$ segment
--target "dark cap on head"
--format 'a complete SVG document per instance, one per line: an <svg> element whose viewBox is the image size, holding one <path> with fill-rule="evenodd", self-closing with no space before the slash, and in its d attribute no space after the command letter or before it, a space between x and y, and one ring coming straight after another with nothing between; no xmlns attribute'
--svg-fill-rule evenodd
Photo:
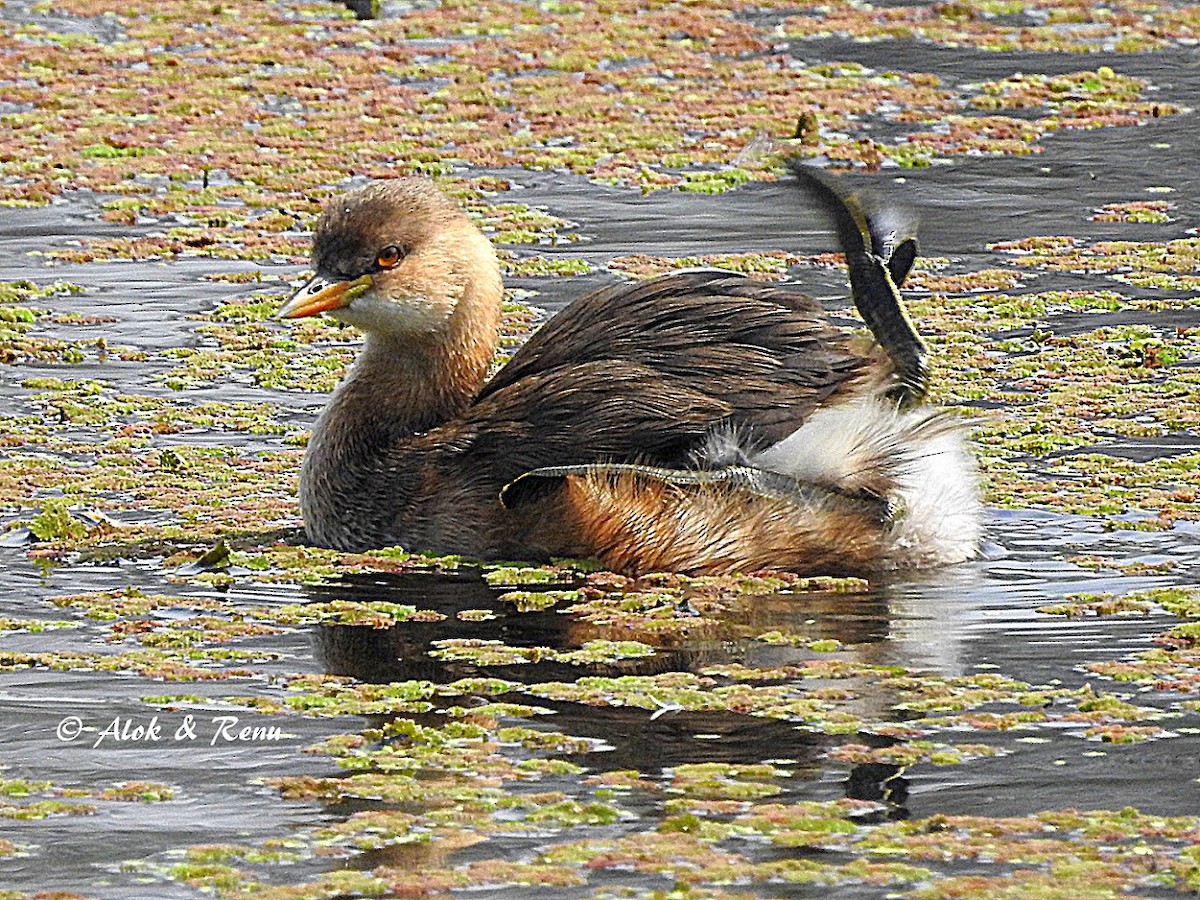
<svg viewBox="0 0 1200 900"><path fill-rule="evenodd" d="M417 247L426 236L464 216L460 209L428 180L423 178L403 178L372 182L328 201L324 207L315 230L312 256L315 269L320 273L340 279L351 279L370 272L379 251L386 246L395 246L407 253Z"/></svg>

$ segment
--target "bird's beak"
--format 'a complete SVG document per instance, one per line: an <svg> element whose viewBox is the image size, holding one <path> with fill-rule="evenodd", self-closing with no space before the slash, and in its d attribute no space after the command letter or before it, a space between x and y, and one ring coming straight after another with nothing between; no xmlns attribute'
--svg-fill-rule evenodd
<svg viewBox="0 0 1200 900"><path fill-rule="evenodd" d="M347 306L356 298L364 293L371 287L372 277L368 274L353 280L333 281L321 275L316 275L298 291L291 298L277 313L279 319L289 319L305 317Z"/></svg>

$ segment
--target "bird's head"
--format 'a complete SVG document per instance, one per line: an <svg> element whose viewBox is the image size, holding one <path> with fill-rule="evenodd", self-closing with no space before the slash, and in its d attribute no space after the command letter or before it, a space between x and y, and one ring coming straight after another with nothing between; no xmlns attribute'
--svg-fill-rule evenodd
<svg viewBox="0 0 1200 900"><path fill-rule="evenodd" d="M393 337L438 336L444 332L467 291L480 283L499 291L498 265L490 244L458 206L425 178L401 178L373 182L330 200L325 206L316 226L313 243L314 276L279 310L279 318L291 319L325 313L371 334Z"/></svg>

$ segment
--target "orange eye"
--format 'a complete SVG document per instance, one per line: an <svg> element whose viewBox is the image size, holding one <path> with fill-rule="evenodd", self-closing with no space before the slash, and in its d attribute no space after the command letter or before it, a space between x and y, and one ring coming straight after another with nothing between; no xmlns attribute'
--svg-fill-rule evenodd
<svg viewBox="0 0 1200 900"><path fill-rule="evenodd" d="M394 267L400 261L403 256L402 250L395 246L388 246L379 252L376 259L376 265L381 268L386 269Z"/></svg>

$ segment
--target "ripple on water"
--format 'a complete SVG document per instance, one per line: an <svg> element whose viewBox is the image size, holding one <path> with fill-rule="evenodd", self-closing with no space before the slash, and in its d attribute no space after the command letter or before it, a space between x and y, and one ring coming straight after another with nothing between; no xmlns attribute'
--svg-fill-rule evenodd
<svg viewBox="0 0 1200 900"><path fill-rule="evenodd" d="M232 694L284 697L283 678L328 672L375 682L422 678L439 684L481 673L515 681L508 699L554 709L530 727L562 731L590 742L568 758L592 772L632 769L661 782L682 764L773 762L788 773L777 779L784 800L887 799L895 816L970 813L1020 815L1045 809L1136 806L1152 813L1194 813L1198 805L1192 716L1166 720L1168 731L1140 745L1111 745L1085 737L1086 723L1064 720L1013 731L938 733L938 740L986 741L1008 755L953 766L844 764L825 755L850 740L887 744L878 734L829 735L791 721L671 707L595 706L522 694L523 689L592 672L562 661L489 667L431 656L433 641L468 638L525 648L575 649L598 633L558 611L519 613L476 574L353 577L321 588L236 582L226 589L173 584L155 562L37 566L18 549L0 549L6 618L71 619L80 628L3 635L3 653L118 653L106 624L49 603L49 597L129 588L218 599L232 609L347 599L409 604L447 618L380 629L322 625L247 639L234 645L261 651L250 678L178 684L126 673L37 668L0 672L0 761L9 776L91 789L135 778L174 786L173 802L106 805L99 815L5 824L4 838L43 849L1 865L6 888L87 890L89 897L140 897L122 860L178 861L181 846L219 843L257 843L343 819L371 802L284 801L259 779L342 774L328 757L299 752L338 731L360 731L364 717L261 716L221 701ZM1164 614L1070 618L1037 612L1076 594L1115 594L1197 582L1199 526L1183 522L1170 531L1113 530L1108 520L1025 510L991 510L986 529L998 552L951 571L882 581L863 594L757 597L711 633L669 641L651 658L595 667L602 675L691 672L717 666L785 667L824 657L862 666L895 666L949 680L991 673L1041 686L1129 692L1133 702L1174 715L1181 695L1114 684L1086 667L1149 650L1154 636L1178 620ZM1046 138L1046 153L1028 159L964 159L923 172L890 173L892 193L923 212L922 244L968 271L996 264L985 244L1043 234L1086 235L1089 240L1161 234L1152 227L1091 222L1090 209L1140 196L1169 175L1180 223L1196 218L1198 189L1192 117L1180 115L1144 128ZM642 252L665 256L785 248L805 255L831 249L832 241L782 184L755 184L719 198L663 193L643 197L560 173L503 171L522 187L521 199L573 220L585 243L540 247L538 253L581 256L598 267L614 256ZM165 263L111 263L38 270L37 277L69 279L87 291L45 301L48 309L114 316L106 340L152 353L211 344L191 317L264 287L213 283L204 277L250 267L226 261L183 259ZM144 365L89 360L77 366L33 366L39 374L107 380L117 391L199 402L216 399L274 403L289 425L306 426L319 403L311 394L266 389L237 374L211 387L172 392L156 380L168 364L157 358ZM99 198L79 192L44 210L0 210L0 281L30 277L30 253L89 237L127 236L131 229L99 220ZM55 729L70 714L99 729L118 718L145 720L156 713L173 728L189 713L211 726L213 716L235 715L248 724L283 723L287 739L247 746L199 741L150 747L60 740ZM858 53L886 68L950 71L964 81L1011 74L1014 58L893 42L878 48L820 41L796 46L801 57ZM1101 323L1191 327L1189 312L1133 310L1101 317L1062 313L1053 322L1058 334L1086 333ZM852 710L865 719L897 724L917 717L880 678L858 678ZM531 856L554 839L539 833L493 837L454 860ZM1195 450L1194 436L1116 440L1103 451L1140 460ZM657 795L633 793L622 808L630 816L599 834L652 832L665 813ZM607 274L517 282L541 291L536 302L554 312ZM18 415L30 412L29 368L0 368L0 413ZM214 431L177 440L230 445L253 454L280 446L274 437ZM1128 66L1178 68L1174 93L1194 95L1195 67L1175 52ZM747 639L773 629L837 643L831 653ZM800 273L816 294L836 306L844 292L840 273L817 269ZM556 790L585 803L594 796L574 775L547 777L528 790ZM1078 69L1079 58L1018 56L1015 62L1041 71ZM1029 290L1077 288L1085 276L1059 273L1038 278ZM156 523L163 513L146 504L113 515L124 524ZM198 896L193 889L155 878L151 890L161 900ZM318 858L298 863L285 877L303 880L330 866ZM196 696L178 708L146 704L144 697L179 693ZM840 888L838 896L882 896L889 888ZM23 20L27 4L9 4L4 16ZM662 887L617 873L611 883ZM270 266L273 275L298 276L300 266ZM491 618L463 621L462 610L487 610Z"/></svg>

